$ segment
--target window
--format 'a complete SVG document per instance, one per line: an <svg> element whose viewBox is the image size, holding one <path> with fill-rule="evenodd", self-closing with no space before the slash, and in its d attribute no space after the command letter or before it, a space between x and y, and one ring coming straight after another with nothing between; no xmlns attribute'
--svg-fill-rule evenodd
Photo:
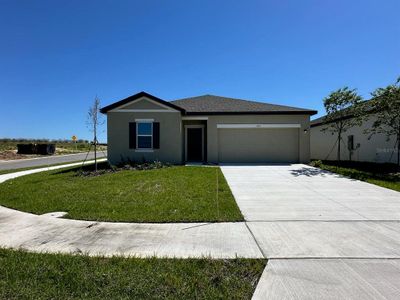
<svg viewBox="0 0 400 300"><path fill-rule="evenodd" d="M137 125L137 148L140 149L150 149L154 146L152 144L153 134L153 123L149 122L138 122Z"/></svg>
<svg viewBox="0 0 400 300"><path fill-rule="evenodd" d="M355 150L354 145L354 135L349 135L348 138L347 146L349 151L354 150Z"/></svg>

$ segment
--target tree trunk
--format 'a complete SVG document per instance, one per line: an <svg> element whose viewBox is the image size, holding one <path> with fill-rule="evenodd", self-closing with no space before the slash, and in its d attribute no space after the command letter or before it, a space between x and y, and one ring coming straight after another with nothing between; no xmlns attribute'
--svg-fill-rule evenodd
<svg viewBox="0 0 400 300"><path fill-rule="evenodd" d="M397 163L398 169L400 168L400 130L397 136Z"/></svg>
<svg viewBox="0 0 400 300"><path fill-rule="evenodd" d="M341 130L339 130L338 135L338 151L337 156L338 162L340 165L341 157Z"/></svg>
<svg viewBox="0 0 400 300"><path fill-rule="evenodd" d="M94 143L94 152L95 166L95 172L97 172L97 149L96 140Z"/></svg>
<svg viewBox="0 0 400 300"><path fill-rule="evenodd" d="M97 139L96 126L95 124L94 131L94 151L95 167L95 172L97 172Z"/></svg>

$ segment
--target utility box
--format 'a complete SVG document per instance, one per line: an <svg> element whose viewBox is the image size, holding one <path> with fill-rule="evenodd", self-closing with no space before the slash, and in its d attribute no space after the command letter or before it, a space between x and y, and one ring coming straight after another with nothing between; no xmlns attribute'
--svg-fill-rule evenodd
<svg viewBox="0 0 400 300"><path fill-rule="evenodd" d="M37 144L37 154L44 155L53 155L55 152L55 144Z"/></svg>
<svg viewBox="0 0 400 300"><path fill-rule="evenodd" d="M56 148L55 144L35 144L29 143L31 144L17 144L17 148L18 154L34 154L47 155L51 155L55 153Z"/></svg>
<svg viewBox="0 0 400 300"><path fill-rule="evenodd" d="M37 153L36 144L28 143L30 144L17 144L17 153L20 154L35 154Z"/></svg>

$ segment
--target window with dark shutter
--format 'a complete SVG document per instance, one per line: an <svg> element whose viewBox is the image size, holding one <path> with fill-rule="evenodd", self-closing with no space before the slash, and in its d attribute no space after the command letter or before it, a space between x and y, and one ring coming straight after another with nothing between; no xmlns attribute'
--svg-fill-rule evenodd
<svg viewBox="0 0 400 300"><path fill-rule="evenodd" d="M159 149L160 147L160 123L158 122L154 122L153 125L153 148L155 149Z"/></svg>
<svg viewBox="0 0 400 300"><path fill-rule="evenodd" d="M151 149L152 145L153 127L151 122L138 122L137 125L137 148L140 149Z"/></svg>
<svg viewBox="0 0 400 300"><path fill-rule="evenodd" d="M136 149L136 123L134 122L130 122L129 125L129 148L132 149Z"/></svg>

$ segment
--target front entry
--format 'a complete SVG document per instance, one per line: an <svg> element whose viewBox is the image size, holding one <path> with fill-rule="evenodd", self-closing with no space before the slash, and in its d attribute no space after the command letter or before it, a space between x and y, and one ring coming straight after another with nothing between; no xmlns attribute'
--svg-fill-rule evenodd
<svg viewBox="0 0 400 300"><path fill-rule="evenodd" d="M204 155L203 151L204 147L204 137L203 126L199 126L193 125L192 126L188 125L186 128L186 161L193 162L200 162L204 160Z"/></svg>

